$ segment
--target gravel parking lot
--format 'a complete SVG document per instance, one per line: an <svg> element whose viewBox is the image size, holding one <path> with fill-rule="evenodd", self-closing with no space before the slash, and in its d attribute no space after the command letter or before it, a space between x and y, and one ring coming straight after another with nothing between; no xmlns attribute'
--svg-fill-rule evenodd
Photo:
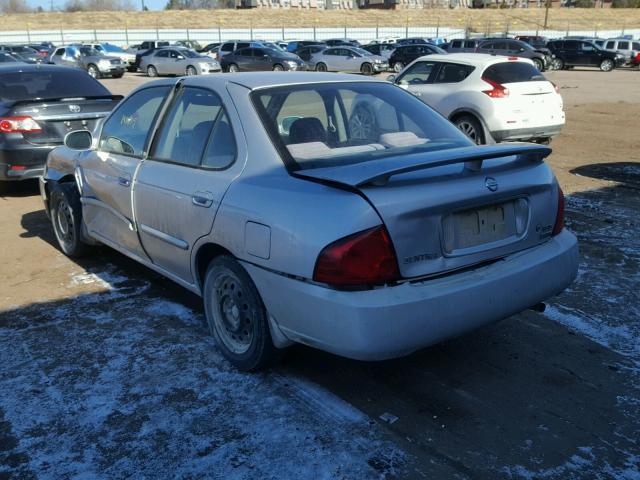
<svg viewBox="0 0 640 480"><path fill-rule="evenodd" d="M275 370L253 375L239 373L228 366L207 334L199 298L106 247L95 257L75 262L60 253L41 205L36 182L17 183L0 195L0 448L0 478L335 478L640 479L640 181L640 141L637 128L640 103L640 71L620 70L609 73L575 69L547 74L563 94L568 121L549 159L567 196L567 226L579 236L582 258L578 278L569 290L551 301L545 314L527 311L460 338L398 360L374 364L351 361L305 347L293 347ZM124 78L103 80L113 93L125 94L148 78L128 73Z"/></svg>

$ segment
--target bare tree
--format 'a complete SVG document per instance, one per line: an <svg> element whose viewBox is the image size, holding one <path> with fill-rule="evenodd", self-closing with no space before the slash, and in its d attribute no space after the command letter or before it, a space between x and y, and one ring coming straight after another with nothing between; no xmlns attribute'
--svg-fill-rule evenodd
<svg viewBox="0 0 640 480"><path fill-rule="evenodd" d="M131 0L67 0L64 6L64 11L70 12L85 11L116 11L135 10Z"/></svg>
<svg viewBox="0 0 640 480"><path fill-rule="evenodd" d="M25 13L33 11L29 6L26 0L0 0L0 13L4 14L19 13Z"/></svg>

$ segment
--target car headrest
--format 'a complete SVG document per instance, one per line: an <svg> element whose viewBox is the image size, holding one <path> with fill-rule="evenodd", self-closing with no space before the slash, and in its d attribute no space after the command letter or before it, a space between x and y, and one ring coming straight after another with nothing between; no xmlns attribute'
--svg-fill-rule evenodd
<svg viewBox="0 0 640 480"><path fill-rule="evenodd" d="M289 131L289 144L316 142L326 142L327 133L322 123L318 118L312 117L306 117L295 120L291 125Z"/></svg>

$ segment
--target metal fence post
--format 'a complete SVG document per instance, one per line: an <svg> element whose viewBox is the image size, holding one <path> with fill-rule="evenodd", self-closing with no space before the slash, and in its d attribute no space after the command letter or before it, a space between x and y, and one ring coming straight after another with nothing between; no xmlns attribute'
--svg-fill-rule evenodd
<svg viewBox="0 0 640 480"><path fill-rule="evenodd" d="M186 33L187 41L190 41L190 32L188 27L186 30Z"/></svg>
<svg viewBox="0 0 640 480"><path fill-rule="evenodd" d="M95 29L93 30L94 42L96 43L98 42L97 35L97 30Z"/></svg>
<svg viewBox="0 0 640 480"><path fill-rule="evenodd" d="M159 28L157 24L156 29L156 40L158 41L160 40L159 33Z"/></svg>
<svg viewBox="0 0 640 480"><path fill-rule="evenodd" d="M31 43L30 30L29 24L27 22L27 33L28 43Z"/></svg>
<svg viewBox="0 0 640 480"><path fill-rule="evenodd" d="M221 34L221 28L219 23L218 25L218 42L222 43Z"/></svg>
<svg viewBox="0 0 640 480"><path fill-rule="evenodd" d="M65 42L64 41L64 36L62 28L60 30L60 37L61 43L63 46Z"/></svg>
<svg viewBox="0 0 640 480"><path fill-rule="evenodd" d="M438 16L437 20L436 31L436 38L439 38L439 34L440 20Z"/></svg>
<svg viewBox="0 0 640 480"><path fill-rule="evenodd" d="M125 37L127 46L129 46L129 42L128 27L125 27Z"/></svg>

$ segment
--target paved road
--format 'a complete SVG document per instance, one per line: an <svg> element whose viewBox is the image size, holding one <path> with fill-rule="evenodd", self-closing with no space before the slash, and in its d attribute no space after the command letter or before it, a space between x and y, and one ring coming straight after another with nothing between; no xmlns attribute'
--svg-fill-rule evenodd
<svg viewBox="0 0 640 480"><path fill-rule="evenodd" d="M640 73L625 71L609 73L570 71L549 74L562 87L569 123L554 146L551 162L568 196L567 224L580 237L582 260L578 279L570 290L552 301L546 313L525 312L468 335L402 359L377 364L350 361L304 347L291 348L281 365L269 373L246 375L232 371L217 352L205 331L199 299L107 248L94 257L73 263L58 252L33 183L18 185L0 198L0 262L3 267L0 287L0 478L67 478L80 474L103 479L145 475L156 478L469 478L640 479L640 307L639 290L640 234L639 215L640 161L635 125L640 97L637 85ZM124 79L104 81L116 93L124 93L145 78L127 74Z"/></svg>

